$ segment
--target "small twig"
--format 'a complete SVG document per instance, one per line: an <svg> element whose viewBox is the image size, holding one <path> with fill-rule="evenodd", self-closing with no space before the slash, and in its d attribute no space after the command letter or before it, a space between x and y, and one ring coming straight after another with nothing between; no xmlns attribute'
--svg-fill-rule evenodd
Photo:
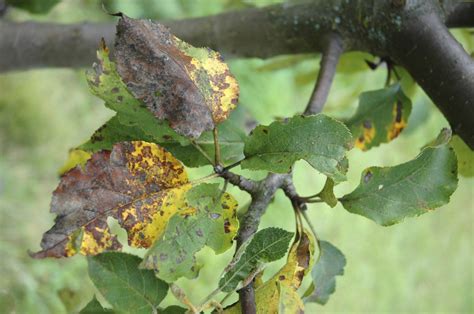
<svg viewBox="0 0 474 314"><path fill-rule="evenodd" d="M215 161L214 165L217 166L221 166L221 155L219 143L218 136L218 130L216 126L213 130L213 134L215 151Z"/></svg>
<svg viewBox="0 0 474 314"><path fill-rule="evenodd" d="M320 68L314 89L304 113L305 115L316 114L322 111L323 106L326 102L335 74L337 65L340 57L344 50L341 37L337 33L333 33L328 36L324 51L322 52L322 56L320 64Z"/></svg>
<svg viewBox="0 0 474 314"><path fill-rule="evenodd" d="M203 150L201 146L194 141L191 141L191 143L205 158L209 161L211 165L214 165L214 160Z"/></svg>
<svg viewBox="0 0 474 314"><path fill-rule="evenodd" d="M223 178L233 185L238 187L242 190L247 192L252 195L253 194L257 192L258 188L258 183L255 181L248 179L243 176L234 173L226 170L224 170L220 172L216 172L217 175Z"/></svg>

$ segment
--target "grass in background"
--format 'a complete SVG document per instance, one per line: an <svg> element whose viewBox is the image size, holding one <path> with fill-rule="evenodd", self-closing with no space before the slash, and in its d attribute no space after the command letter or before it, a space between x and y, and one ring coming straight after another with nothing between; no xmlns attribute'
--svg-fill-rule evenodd
<svg viewBox="0 0 474 314"><path fill-rule="evenodd" d="M0 313L70 313L79 310L92 296L94 289L88 278L85 258L80 256L61 260L32 260L26 251L38 249L42 233L51 227L54 217L48 211L51 193L58 184L57 170L66 158L68 149L81 143L112 114L88 91L82 71L64 70L38 70L0 75L0 255ZM473 180L460 177L458 189L448 205L422 216L391 227L381 227L363 217L347 213L340 205L332 209L324 205L311 205L309 211L320 236L338 246L347 258L346 275L337 278L337 290L326 306L308 305L307 312L473 312L473 239L474 235ZM302 111L312 89L311 78L316 76L319 60L305 57L298 60L232 60L230 65L241 86L241 105L263 124ZM339 185L336 190L339 196L358 185L361 170L373 165L388 166L407 161L415 156L421 146L434 137L447 122L421 91L412 92L414 106L408 129L394 142L364 153L354 149L350 154L349 182ZM137 17L166 18L204 15L224 10L252 5L252 1L200 1L183 0L179 1L108 1L109 8ZM332 115L348 116L355 110L358 94L366 90L380 88L385 76L384 70L356 72L363 60L360 56L347 63L356 70L338 73L325 112ZM231 257L232 251L216 257L210 249L204 249L197 258L205 264L198 280L181 280L180 284L191 293L191 299L197 303L215 287L219 271ZM101 12L97 1L62 1L44 20L73 22L90 17L95 20L111 19ZM292 209L288 200L279 191L262 222L262 227L277 226L290 230L294 228ZM324 178L302 161L295 166L295 182L302 195L314 194L323 186ZM249 197L232 187L243 207ZM277 270L282 261L267 268L266 276ZM24 13L13 12L13 18L30 19ZM211 170L191 171L197 177ZM464 39L472 49L472 36ZM168 304L175 302L174 297L167 297ZM416 128L416 122L425 123ZM259 5L270 2L262 0Z"/></svg>

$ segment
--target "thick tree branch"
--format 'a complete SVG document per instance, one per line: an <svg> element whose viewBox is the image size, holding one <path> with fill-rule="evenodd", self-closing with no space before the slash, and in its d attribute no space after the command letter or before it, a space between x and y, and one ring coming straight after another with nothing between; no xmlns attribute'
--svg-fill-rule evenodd
<svg viewBox="0 0 474 314"><path fill-rule="evenodd" d="M230 12L208 17L165 22L177 36L197 46L207 46L222 52L227 57L231 56L264 58L284 54L319 52L323 49L325 36L334 33L339 34L345 51L358 50L389 57L404 66L423 88L445 115L453 129L470 147L474 149L474 128L470 127L473 114L473 92L474 68L472 59L447 31L445 25L459 27L474 26L474 4L452 0L314 0L305 4L281 5ZM94 60L95 51L100 38L104 36L110 45L115 27L111 24L92 24L64 25L41 23L13 23L0 20L0 72L41 67L70 67L89 66Z"/></svg>
<svg viewBox="0 0 474 314"><path fill-rule="evenodd" d="M342 40L338 34L333 33L326 36L326 43L323 51L317 80L309 102L304 113L307 115L314 114L321 112L323 107L326 102L336 71L336 69L340 56L343 52Z"/></svg>

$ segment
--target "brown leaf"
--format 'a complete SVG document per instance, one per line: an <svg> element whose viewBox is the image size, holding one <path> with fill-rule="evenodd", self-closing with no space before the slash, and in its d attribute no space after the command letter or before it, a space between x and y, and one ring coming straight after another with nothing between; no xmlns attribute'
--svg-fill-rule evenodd
<svg viewBox="0 0 474 314"><path fill-rule="evenodd" d="M117 34L115 46L115 55L118 72L134 96L143 101L158 119L165 119L169 121L171 127L184 136L196 138L204 131L213 129L220 122L227 118L231 110L235 108L238 98L238 84L219 54L207 48L195 48L172 35L164 25L147 20L137 20L122 16L117 26Z"/></svg>
<svg viewBox="0 0 474 314"><path fill-rule="evenodd" d="M191 186L181 163L165 150L155 144L139 141L135 142L124 142L116 144L111 151L103 151L93 154L84 167L78 166L64 174L58 187L53 193L51 212L58 214L54 226L44 234L41 245L42 251L32 254L35 258L71 256L79 252L85 255L94 255L107 250L118 250L121 246L107 225L107 217L114 217L128 233L129 244L136 247L149 247L165 229L168 219L178 211L182 214L195 210L186 206L183 196Z"/></svg>

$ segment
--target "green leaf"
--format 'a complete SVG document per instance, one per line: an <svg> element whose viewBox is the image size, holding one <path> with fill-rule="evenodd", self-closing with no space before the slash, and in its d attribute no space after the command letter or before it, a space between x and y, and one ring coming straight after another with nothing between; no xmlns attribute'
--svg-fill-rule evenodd
<svg viewBox="0 0 474 314"><path fill-rule="evenodd" d="M334 293L336 285L336 276L342 276L344 273L344 268L346 264L345 258L341 251L330 243L325 241L320 241L320 256L318 261L314 267L311 274L313 279L312 287L308 290L315 289L308 295L305 294L305 302L316 302L320 304L326 304L331 294Z"/></svg>
<svg viewBox="0 0 474 314"><path fill-rule="evenodd" d="M80 314L93 314L110 313L110 314L114 313L114 311L110 309L106 309L102 307L102 306L96 298L95 295L92 300L80 311Z"/></svg>
<svg viewBox="0 0 474 314"><path fill-rule="evenodd" d="M327 178L327 179L323 188L319 194L318 195L323 201L331 207L335 207L336 206L338 201L335 195L333 190L334 188L334 182L331 178Z"/></svg>
<svg viewBox="0 0 474 314"><path fill-rule="evenodd" d="M188 206L196 208L198 212L188 215L174 215L170 220L163 235L156 241L146 254L140 267L156 270L158 277L168 282L172 282L182 277L195 278L199 271L199 265L196 265L195 254L206 245L210 247L217 253L222 253L231 247L238 228L238 221L236 215L237 203L229 193L222 193L217 184L200 184L187 192L186 199Z"/></svg>
<svg viewBox="0 0 474 314"><path fill-rule="evenodd" d="M383 89L372 91L362 93L359 98L359 106L355 114L346 123L353 135L355 140L355 146L363 150L367 150L371 148L390 141L397 137L407 125L407 121L411 111L412 105L410 100L403 92L399 84L395 84L391 86Z"/></svg>
<svg viewBox="0 0 474 314"><path fill-rule="evenodd" d="M94 64L94 71L87 71L86 76L92 93L105 101L105 105L118 113L117 118L109 128L115 130L121 125L130 126L134 126L155 139L161 138L165 140L173 139L183 144L190 143L187 139L177 133L170 127L166 121L159 120L146 108L144 104L135 98L129 91L117 72L115 64L109 60L109 49L103 43L97 53L98 63ZM95 138L96 142L100 137ZM100 135L99 129L97 136Z"/></svg>
<svg viewBox="0 0 474 314"><path fill-rule="evenodd" d="M89 276L97 288L114 309L121 312L138 313L151 313L156 310L161 301L165 298L168 290L168 285L164 282L156 278L153 271L137 269L141 261L139 257L123 253L113 252L109 252L88 258L89 270Z"/></svg>
<svg viewBox="0 0 474 314"><path fill-rule="evenodd" d="M237 254L236 258L230 263L226 270L226 272L219 282L219 288L225 292L230 292L235 290L242 281L243 281L264 263L272 262L281 258L285 255L289 244L294 234L278 228L267 228L256 233L245 248L242 254Z"/></svg>
<svg viewBox="0 0 474 314"><path fill-rule="evenodd" d="M188 167L198 167L208 165L209 162L196 147L189 143L185 144L165 134L156 137L146 134L141 128L136 125L125 125L121 123L118 114L107 122L93 134L89 141L79 146L79 149L92 152L104 149L110 150L115 143L125 141L140 140L157 143L165 148ZM245 133L234 125L232 121L228 120L218 126L219 136L219 143L221 150L221 159L224 164L228 165L243 159L243 149L245 137ZM214 157L214 144L212 132L207 131L203 133L195 142L198 145L212 158Z"/></svg>
<svg viewBox="0 0 474 314"><path fill-rule="evenodd" d="M341 122L321 114L313 116L296 116L283 121L277 121L267 126L259 126L254 129L246 141L244 149L245 159L242 163L242 168L257 170L265 170L280 173L288 172L295 161L302 159L306 160L310 165L336 182L344 181L347 170L347 160L344 153L352 147L352 138L348 129Z"/></svg>
<svg viewBox="0 0 474 314"><path fill-rule="evenodd" d="M474 177L474 151L470 149L458 135L454 135L450 143L455 150L458 161L458 173L465 177Z"/></svg>
<svg viewBox="0 0 474 314"><path fill-rule="evenodd" d="M450 137L451 131L444 129L437 139L423 149L416 158L408 162L392 167L372 167L363 171L359 186L352 192L341 199L341 203L349 212L361 215L373 220L377 223L386 226L402 221L406 217L420 215L448 203L450 196L455 190L457 186L457 163L456 156L453 150L448 144Z"/></svg>
<svg viewBox="0 0 474 314"><path fill-rule="evenodd" d="M39 14L44 14L51 10L55 5L61 1L62 0L40 0L42 1L34 0L7 0L6 2L11 6L26 10L32 13Z"/></svg>

